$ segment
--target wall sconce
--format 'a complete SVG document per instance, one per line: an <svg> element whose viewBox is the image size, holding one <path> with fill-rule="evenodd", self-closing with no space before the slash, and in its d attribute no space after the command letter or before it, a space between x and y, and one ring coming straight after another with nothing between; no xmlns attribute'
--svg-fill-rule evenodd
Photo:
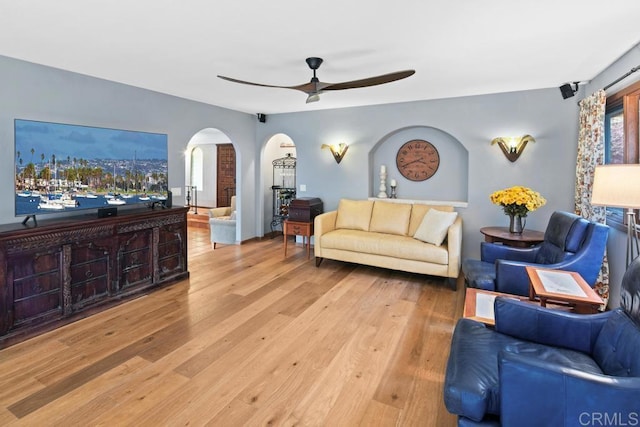
<svg viewBox="0 0 640 427"><path fill-rule="evenodd" d="M349 146L348 145L344 143L339 143L341 144L330 144L332 145L326 144L322 144L321 149L328 148L329 148L334 158L338 164L339 164L345 155L347 151Z"/></svg>
<svg viewBox="0 0 640 427"><path fill-rule="evenodd" d="M525 135L521 137L499 137L495 138L491 141L491 145L492 145L497 143L500 148L509 161L514 162L516 161L524 150L528 142L535 142L535 139L530 135Z"/></svg>

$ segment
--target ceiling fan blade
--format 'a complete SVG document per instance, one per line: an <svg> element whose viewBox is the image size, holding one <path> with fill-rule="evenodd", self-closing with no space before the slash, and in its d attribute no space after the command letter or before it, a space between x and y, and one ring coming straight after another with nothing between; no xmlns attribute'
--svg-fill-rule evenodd
<svg viewBox="0 0 640 427"><path fill-rule="evenodd" d="M336 90L341 90L366 87L388 83L406 78L414 74L416 70L406 70L363 79L333 84L328 84L322 89L323 91Z"/></svg>
<svg viewBox="0 0 640 427"><path fill-rule="evenodd" d="M278 88L291 89L298 90L304 92L309 95L315 94L320 92L324 87L332 84L316 81L312 81L305 83L293 86L288 86L272 85L250 82L237 79L229 77L218 75L217 77L231 82L249 85L272 88Z"/></svg>
<svg viewBox="0 0 640 427"><path fill-rule="evenodd" d="M276 88L294 89L298 89L298 86L302 86L303 85L294 86L290 86L270 85L264 84L245 81L232 78L219 75L217 77L231 82L244 84L249 85L265 87Z"/></svg>
<svg viewBox="0 0 640 427"><path fill-rule="evenodd" d="M363 79L339 83L320 82L316 75L316 71L323 62L322 58L311 57L306 59L307 64L313 72L313 78L308 82L293 86L271 85L246 81L219 75L217 77L231 82L262 87L292 89L304 92L308 95L306 103L316 102L320 100L320 94L326 91L331 91L358 88L373 86L387 83L406 78L414 74L416 70L408 70L400 71Z"/></svg>

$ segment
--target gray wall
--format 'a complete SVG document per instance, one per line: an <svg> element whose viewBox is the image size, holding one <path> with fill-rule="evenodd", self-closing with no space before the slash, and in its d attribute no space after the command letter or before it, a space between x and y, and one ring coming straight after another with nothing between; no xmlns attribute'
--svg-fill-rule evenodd
<svg viewBox="0 0 640 427"><path fill-rule="evenodd" d="M217 128L224 132L233 141L236 148L238 161L238 182L244 191L241 199L238 203L239 211L246 207L253 213L255 187L255 116L154 92L0 56L0 143L5 148L0 162L0 182L6 183L0 186L0 200L13 201L13 163L14 119L17 118L162 133L168 134L169 154L169 186L183 188L182 196L176 197L175 204L184 204L185 167L184 150L191 137L201 130L207 128ZM254 214L241 216L242 240L256 236ZM14 217L14 202L0 204L0 223L20 222L21 218Z"/></svg>
<svg viewBox="0 0 640 427"><path fill-rule="evenodd" d="M236 149L238 161L238 208L241 219L241 240L265 234L265 189L271 184L264 178L272 173L263 170L265 144L274 134L283 133L295 140L298 163L296 183L306 185L307 191L298 193L300 197L322 197L327 211L336 208L340 198L365 198L377 193L377 169L381 163L386 164L391 178L395 176L395 149L407 138L422 138L436 143L443 157L437 177L415 185L397 176L400 197L467 201L468 207L458 209L463 219L463 257L479 257L480 227L488 225L506 225L507 220L500 208L490 203L488 196L492 191L514 185L530 186L547 198L548 205L529 215L527 228L542 230L553 210L572 210L578 123L577 98L563 100L557 88L366 107L270 115L266 123L257 123L255 116L145 90L7 58L0 56L0 142L5 148L0 175L1 182L13 183L13 119L18 118L166 133L169 137L169 187L184 187L185 179L183 152L191 137L202 129L217 128L229 136ZM590 93L613 80L640 63L640 53L637 46L580 91ZM520 160L511 164L491 141L495 136L514 136L532 134L538 142L528 145ZM613 231L609 246L612 283L612 307L618 303L616 287L624 271L624 236ZM346 142L351 147L339 166L327 150L320 150L320 144ZM13 203L0 204L0 223L16 222ZM0 186L0 198L13 201L13 184ZM638 79L639 75L625 80L624 85ZM176 204L184 203L183 195L176 198Z"/></svg>
<svg viewBox="0 0 640 427"><path fill-rule="evenodd" d="M441 162L437 186L433 178L417 185L397 178L401 197L412 198L417 192L421 197L415 198L458 200L457 194L466 186L468 207L458 210L463 219L463 257L479 257L480 227L488 225L506 225L506 218L498 207L490 203L488 196L494 190L514 185L527 185L540 192L548 201L547 206L529 214L527 228L543 230L552 212L556 210L573 211L578 130L578 101L615 80L640 64L639 44L582 88L576 97L563 100L557 88L489 95L335 110L272 115L266 125L257 128L257 145L265 142L272 133L284 132L296 142L298 161L298 184L307 184L307 192L298 195L322 197L326 210L335 209L340 198L364 198L377 194L377 173L380 164L386 164L390 175L396 173L394 166L396 145L411 138L436 139L439 150L448 144L459 144L465 149L443 148L459 157ZM612 229L609 236L608 249L610 268L610 308L619 306L621 281L625 271L626 235L621 231ZM522 156L514 163L508 162L497 146L490 146L490 140L497 136L512 136L530 134L538 141L527 146ZM350 143L348 154L338 166L326 150L320 151L321 143ZM639 71L608 90L610 94L640 79ZM457 191L450 197L441 191L450 187ZM468 165L465 169L465 151ZM406 187L410 191L402 195Z"/></svg>
<svg viewBox="0 0 640 427"><path fill-rule="evenodd" d="M401 195L405 191L408 198L457 200L468 201L468 207L458 209L463 219L463 257L479 257L479 248L482 237L478 228L489 225L507 225L507 218L499 207L491 204L488 196L495 190L514 185L530 186L547 198L547 205L529 215L527 228L543 230L552 212L556 210L573 210L573 200L577 138L577 106L575 100L563 100L557 87L551 89L366 107L271 115L266 123L257 127L257 144L263 144L274 133L285 133L295 141L298 161L297 183L307 185L307 191L298 196L319 197L324 201L325 210L335 209L341 198L364 198L377 194L379 164L385 163L390 174L396 177ZM440 168L433 178L415 185L400 177L395 167L395 150L403 141L413 138L434 139L443 155ZM509 162L497 146L490 146L493 137L530 134L538 141L529 145L516 163ZM320 149L321 144L345 142L351 147L340 165L336 163L328 151Z"/></svg>

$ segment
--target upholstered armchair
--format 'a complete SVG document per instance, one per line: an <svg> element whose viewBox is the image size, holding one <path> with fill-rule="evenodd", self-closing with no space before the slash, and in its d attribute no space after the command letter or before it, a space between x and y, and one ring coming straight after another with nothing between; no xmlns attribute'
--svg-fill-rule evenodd
<svg viewBox="0 0 640 427"><path fill-rule="evenodd" d="M220 207L209 209L209 217L212 218L226 219L230 219L232 213L236 211L236 197L235 195L231 197L230 206L226 207Z"/></svg>
<svg viewBox="0 0 640 427"><path fill-rule="evenodd" d="M517 295L528 296L529 280L525 269L527 265L578 272L586 282L593 286L601 268L608 236L608 226L589 221L573 213L558 211L552 214L546 229L543 242L531 248L515 248L504 245L481 242L481 260L466 259L462 262L462 269L467 286Z"/></svg>
<svg viewBox="0 0 640 427"><path fill-rule="evenodd" d="M209 217L210 239L214 250L217 243L228 244L236 244L236 196L232 196L231 201L231 206L214 208L209 210Z"/></svg>
<svg viewBox="0 0 640 427"><path fill-rule="evenodd" d="M494 425L520 426L637 425L640 421L640 258L636 258L625 273L622 283L621 308L591 316L544 308L534 304L500 296L495 301L495 330L470 319L459 320L454 331L445 375L444 400L448 411L458 416L458 426Z"/></svg>

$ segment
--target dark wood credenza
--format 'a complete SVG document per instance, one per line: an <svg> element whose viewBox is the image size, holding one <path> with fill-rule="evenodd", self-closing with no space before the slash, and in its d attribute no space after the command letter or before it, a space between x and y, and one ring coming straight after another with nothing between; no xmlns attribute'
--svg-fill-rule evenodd
<svg viewBox="0 0 640 427"><path fill-rule="evenodd" d="M98 219L95 214L39 221L37 226L26 227L20 224L0 225L0 349L27 338L105 309L161 285L188 277L187 260L186 207L165 209L136 209L119 211L118 216Z"/></svg>

